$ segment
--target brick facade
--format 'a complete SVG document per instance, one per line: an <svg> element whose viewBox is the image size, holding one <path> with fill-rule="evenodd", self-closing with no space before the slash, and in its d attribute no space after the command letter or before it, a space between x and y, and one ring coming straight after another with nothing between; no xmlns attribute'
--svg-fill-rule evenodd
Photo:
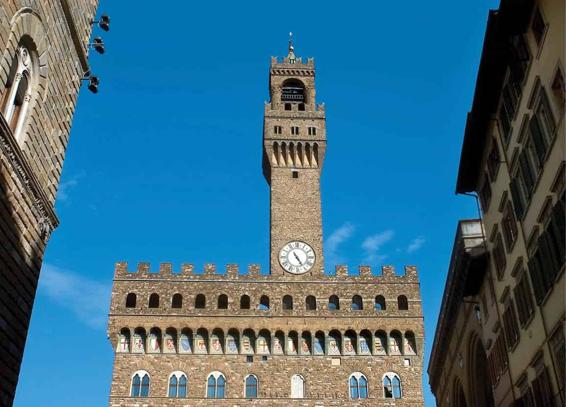
<svg viewBox="0 0 566 407"><path fill-rule="evenodd" d="M149 263L140 263L136 270L129 271L126 263L116 263L108 330L109 339L116 350L110 398L110 406L174 405L231 406L239 405L296 406L380 405L423 406L421 381L424 334L418 276L415 267L406 267L404 275L397 275L389 265L378 274L365 265L353 276L345 266L337 266L335 273L325 273L322 249L322 224L319 180L326 147L325 107L315 104L314 62L294 58L292 51L284 61L273 59L270 72L270 102L265 106L263 172L271 188L271 259L269 273L261 273L258 265L251 265L245 271L232 264L221 270L210 264L197 272L190 263L173 272L171 264L161 264L158 271L151 272ZM315 266L299 275L283 270L280 249L291 240L308 243L316 254ZM211 372L221 372L226 381L223 399L207 398L207 380ZM170 397L170 377L173 372L182 372L188 380L187 393L182 399ZM367 398L351 398L348 380L354 372L367 379ZM386 374L397 375L401 383L400 399L386 398L383 381ZM135 393L141 388L132 381L139 370L150 377L146 395ZM257 397L246 397L246 378L253 374L257 380ZM292 380L297 374L303 382L302 398L292 392Z"/></svg>
<svg viewBox="0 0 566 407"><path fill-rule="evenodd" d="M11 405L14 396L39 274L45 248L51 232L59 223L54 210L54 202L60 178L76 102L83 74L87 67L87 54L91 27L90 20L95 16L98 0L21 1L1 0L0 5L0 139L0 382L0 405ZM8 120L10 92L16 89L18 63L26 63L26 76L29 86L14 104L18 114L18 120Z"/></svg>

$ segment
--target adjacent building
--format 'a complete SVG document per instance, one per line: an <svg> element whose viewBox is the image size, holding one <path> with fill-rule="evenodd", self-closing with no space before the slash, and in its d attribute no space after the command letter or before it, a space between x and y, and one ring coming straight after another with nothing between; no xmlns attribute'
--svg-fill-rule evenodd
<svg viewBox="0 0 566 407"><path fill-rule="evenodd" d="M83 73L88 70L87 58L92 24L98 0L70 0L16 1L0 0L0 114L0 405L7 406L12 405L43 256L50 234L59 223L54 206L75 107Z"/></svg>
<svg viewBox="0 0 566 407"><path fill-rule="evenodd" d="M439 406L565 406L565 315L566 309L565 244L565 145L564 120L565 98L564 71L565 34L564 29L565 5L563 0L517 1L502 0L499 9L490 10L472 107L467 119L456 190L461 194L477 194L481 208L481 219L459 222L428 371L432 390Z"/></svg>
<svg viewBox="0 0 566 407"><path fill-rule="evenodd" d="M345 266L338 266L333 274L324 271L320 179L326 148L325 106L316 103L314 60L297 58L291 44L288 56L282 59L272 58L269 79L270 101L265 104L263 130L263 172L270 189L270 266L262 273L257 265L251 265L245 271L232 264L221 270L209 263L200 271L188 263L173 272L171 264L162 264L154 271L144 262L131 272L125 263L116 263L108 332L115 354L110 401L111 406L159 405L164 406L232 406L251 405L274 406L423 406L421 381L424 332L418 278L415 266L407 266L403 275L397 275L391 267L384 267L379 275L365 265L353 276Z"/></svg>

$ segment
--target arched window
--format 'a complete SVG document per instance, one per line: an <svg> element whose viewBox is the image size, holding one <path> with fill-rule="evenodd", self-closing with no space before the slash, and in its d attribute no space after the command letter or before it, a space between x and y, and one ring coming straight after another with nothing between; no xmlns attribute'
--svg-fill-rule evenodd
<svg viewBox="0 0 566 407"><path fill-rule="evenodd" d="M349 379L350 397L352 399L364 399L368 398L368 387L367 378L362 373L358 372L353 372Z"/></svg>
<svg viewBox="0 0 566 407"><path fill-rule="evenodd" d="M283 83L282 87L282 91L281 98L282 102L296 102L300 103L305 102L305 91L304 86L302 82L296 79L288 79Z"/></svg>
<svg viewBox="0 0 566 407"><path fill-rule="evenodd" d="M27 116L32 98L32 84L34 73L34 62L29 50L26 46L20 45L13 60L8 79L6 92L2 107L2 111L5 119L12 130L16 140L20 143L22 136L22 132Z"/></svg>
<svg viewBox="0 0 566 407"><path fill-rule="evenodd" d="M398 375L392 372L389 372L384 375L383 379L384 397L387 398L391 398L398 399L402 398L402 392L401 383L400 379Z"/></svg>
<svg viewBox="0 0 566 407"><path fill-rule="evenodd" d="M158 308L159 306L159 295L155 293L152 293L149 298L149 308Z"/></svg>
<svg viewBox="0 0 566 407"><path fill-rule="evenodd" d="M314 296L310 295L306 297L306 309L309 310L316 310L316 299Z"/></svg>
<svg viewBox="0 0 566 407"><path fill-rule="evenodd" d="M131 397L138 397L145 398L149 396L150 377L148 372L143 370L138 370L140 371L136 371L132 377L131 393Z"/></svg>
<svg viewBox="0 0 566 407"><path fill-rule="evenodd" d="M269 297L265 295L264 295L260 298L260 302L258 308L260 310L269 310L270 304Z"/></svg>
<svg viewBox="0 0 566 407"><path fill-rule="evenodd" d="M248 375L245 379L245 397L248 398L257 398L258 390L258 381L256 376L252 375Z"/></svg>
<svg viewBox="0 0 566 407"><path fill-rule="evenodd" d="M228 299L227 295L223 294L222 294L218 297L218 301L217 305L218 309L227 309L228 307Z"/></svg>
<svg viewBox="0 0 566 407"><path fill-rule="evenodd" d="M397 301L398 299L398 310L408 310L408 301L406 296L404 295L399 295Z"/></svg>
<svg viewBox="0 0 566 407"><path fill-rule="evenodd" d="M283 298L282 304L283 306L283 310L292 310L293 308L293 298L289 295L285 295Z"/></svg>
<svg viewBox="0 0 566 407"><path fill-rule="evenodd" d="M198 309L204 309L206 305L206 299L204 294L198 294L195 299L195 308Z"/></svg>
<svg viewBox="0 0 566 407"><path fill-rule="evenodd" d="M176 308L178 309L182 308L182 301L183 299L181 294L177 293L173 295L171 304L172 308Z"/></svg>
<svg viewBox="0 0 566 407"><path fill-rule="evenodd" d="M136 306L137 297L135 293L128 293L126 297L126 302L125 304L126 308L135 308Z"/></svg>
<svg viewBox="0 0 566 407"><path fill-rule="evenodd" d="M247 295L242 295L240 301L240 309L250 309L250 297Z"/></svg>
<svg viewBox="0 0 566 407"><path fill-rule="evenodd" d="M339 298L335 295L333 295L329 298L328 309L334 311L334 310L338 310L340 309L339 302Z"/></svg>
<svg viewBox="0 0 566 407"><path fill-rule="evenodd" d="M377 311L386 310L386 305L385 298L381 295L379 295L375 297L375 310Z"/></svg>
<svg viewBox="0 0 566 407"><path fill-rule="evenodd" d="M304 398L304 378L300 375L296 374L292 376L291 381L291 398Z"/></svg>
<svg viewBox="0 0 566 407"><path fill-rule="evenodd" d="M188 382L187 377L183 372L179 371L175 371L170 375L169 382L169 387L168 396L171 398L185 398L187 395L187 386Z"/></svg>
<svg viewBox="0 0 566 407"><path fill-rule="evenodd" d="M351 305L352 310L362 310L363 308L363 304L361 296L357 295L354 295L352 298L352 307Z"/></svg>
<svg viewBox="0 0 566 407"><path fill-rule="evenodd" d="M216 371L211 373L208 377L207 382L207 398L215 398L217 399L225 397L225 389L226 381L224 375L221 373Z"/></svg>

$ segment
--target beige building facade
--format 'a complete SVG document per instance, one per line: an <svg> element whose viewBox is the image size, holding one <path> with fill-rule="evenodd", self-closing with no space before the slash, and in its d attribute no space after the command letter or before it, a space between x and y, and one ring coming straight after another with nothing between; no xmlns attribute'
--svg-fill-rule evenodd
<svg viewBox="0 0 566 407"><path fill-rule="evenodd" d="M541 0L537 2L502 1L498 10L490 11L472 108L467 120L457 184L457 193L475 193L479 197L482 219L460 222L428 369L431 387L439 406L561 406L565 405L565 314L566 310L565 245L565 150L564 113L565 104L564 65L565 36L564 27L565 6L563 0Z"/></svg>
<svg viewBox="0 0 566 407"><path fill-rule="evenodd" d="M384 267L380 274L362 265L355 275L342 265L332 273L325 273L323 253L320 178L326 147L325 105L316 104L314 60L297 58L291 43L288 56L282 59L272 58L269 79L270 101L266 103L263 128L263 174L271 188L270 268L263 273L256 264L241 271L236 264L221 270L209 263L201 271L186 263L177 271L165 262L152 272L149 264L140 263L136 270L129 270L126 263L116 264L108 329L108 334L115 352L110 401L110 406L229 406L252 405L275 406L388 406L423 406L421 381L424 332L418 278L415 266L406 267L403 275L396 274L392 267Z"/></svg>
<svg viewBox="0 0 566 407"><path fill-rule="evenodd" d="M12 406L44 252L51 233L59 221L53 208L59 183L76 102L83 74L88 68L89 40L98 0L50 0L36 1L0 0L0 288L0 405Z"/></svg>

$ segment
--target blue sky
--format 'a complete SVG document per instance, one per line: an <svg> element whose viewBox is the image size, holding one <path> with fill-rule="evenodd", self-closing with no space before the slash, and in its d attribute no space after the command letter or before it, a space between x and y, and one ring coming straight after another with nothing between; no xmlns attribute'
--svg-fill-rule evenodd
<svg viewBox="0 0 566 407"><path fill-rule="evenodd" d="M261 173L262 105L268 98L268 69L271 55L285 56L288 32L294 31L297 56L314 56L317 69L317 99L326 103L328 147L322 178L322 204L327 268L343 262L352 268L369 263L373 266L415 264L419 267L426 332L426 370L457 220L477 216L474 199L453 194L466 115L471 103L488 10L497 7L497 1L374 2L345 3L316 1L299 3L237 2L176 2L175 7L143 7L139 2L102 0L100 10L111 15L111 33L103 33L107 53L90 55L92 69L101 79L100 94L92 95L84 87L78 102L56 208L61 221L49 244L36 298L15 406L75 406L79 400L83 407L107 405L113 358L105 327L115 261L125 261L133 265L139 261L205 264L252 263L268 264L269 226L269 189ZM426 406L434 406L426 374L423 379Z"/></svg>

